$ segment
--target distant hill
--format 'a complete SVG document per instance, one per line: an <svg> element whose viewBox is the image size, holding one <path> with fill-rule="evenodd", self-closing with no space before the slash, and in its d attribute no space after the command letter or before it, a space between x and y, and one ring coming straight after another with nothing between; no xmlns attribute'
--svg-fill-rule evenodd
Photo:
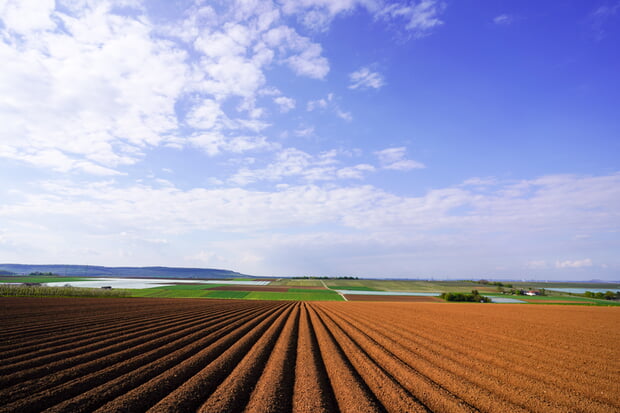
<svg viewBox="0 0 620 413"><path fill-rule="evenodd" d="M16 274L28 274L36 272L45 273L49 272L63 276L96 277L113 277L126 278L130 277L149 278L194 278L198 279L221 278L248 277L254 277L229 270L215 269L187 268L161 267L116 267L73 265L38 265L16 264L0 264L0 273L5 272Z"/></svg>

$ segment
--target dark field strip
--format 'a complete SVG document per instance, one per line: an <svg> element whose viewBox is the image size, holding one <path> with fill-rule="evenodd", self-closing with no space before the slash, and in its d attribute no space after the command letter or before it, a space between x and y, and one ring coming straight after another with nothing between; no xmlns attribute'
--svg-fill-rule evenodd
<svg viewBox="0 0 620 413"><path fill-rule="evenodd" d="M410 303L322 302L303 303L297 302L146 298L120 299L1 298L0 303L0 412L337 412L620 412L620 312L618 308L591 307Z"/></svg>

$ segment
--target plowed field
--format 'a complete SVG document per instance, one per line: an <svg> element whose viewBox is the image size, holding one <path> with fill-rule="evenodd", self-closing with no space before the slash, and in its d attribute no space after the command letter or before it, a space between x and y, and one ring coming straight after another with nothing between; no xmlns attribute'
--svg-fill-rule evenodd
<svg viewBox="0 0 620 413"><path fill-rule="evenodd" d="M326 302L305 303L225 300L0 298L0 412L288 412L419 412L616 412L620 411L620 309L601 307L418 303Z"/></svg>

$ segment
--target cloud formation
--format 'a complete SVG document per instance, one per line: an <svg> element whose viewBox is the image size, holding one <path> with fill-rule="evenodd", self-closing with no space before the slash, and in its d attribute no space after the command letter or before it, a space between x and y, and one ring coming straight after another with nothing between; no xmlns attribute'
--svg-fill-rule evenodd
<svg viewBox="0 0 620 413"><path fill-rule="evenodd" d="M555 266L557 268L563 269L566 268L576 268L591 267L593 264L591 259L589 258L585 258L587 259L575 260L556 261Z"/></svg>
<svg viewBox="0 0 620 413"><path fill-rule="evenodd" d="M371 88L376 89L380 89L385 83L382 76L377 72L372 72L368 67L363 67L358 70L349 74L350 83L348 87L351 89L366 89Z"/></svg>
<svg viewBox="0 0 620 413"><path fill-rule="evenodd" d="M379 159L381 166L385 169L405 171L425 168L424 164L410 159L406 159L406 147L396 147L394 148L389 148L375 152L375 153Z"/></svg>
<svg viewBox="0 0 620 413"><path fill-rule="evenodd" d="M0 207L0 217L10 224L3 236L4 242L18 247L35 234L49 242L41 245L41 257L49 257L62 235L54 230L56 225L67 226L83 246L104 245L108 262L122 261L109 247L124 232L140 239L168 239L190 233L195 245L188 244L187 255L198 254L209 244L213 252L233 262L236 256L233 245L258 258L263 264L253 267L249 265L239 270L265 271L286 246L294 256L299 252L322 255L339 268L338 259L328 251L348 251L351 256L367 256L369 261L359 261L356 268L365 275L379 275L385 270L383 254L394 254L388 266L398 274L406 274L414 264L436 274L438 262L465 253L486 261L494 251L504 251L500 258L504 263L541 254L533 240L545 236L548 248L565 243L573 234L618 228L618 212L613 208L620 200L620 175L593 177L561 175L541 177L519 183L501 182L492 191L454 187L432 189L419 196L397 196L370 185L325 187L310 183L303 185L283 185L277 192L228 188L216 189L192 188L184 190L172 185L158 183L123 186L112 181L78 184L60 181L40 182L37 193L21 192L20 199ZM310 163L318 180L327 171L338 173L336 154L327 152L316 158L300 151L288 151L281 155L279 163L259 173L264 178L275 178L289 174L307 173ZM555 270L593 267L593 259L557 260ZM238 239L227 241L212 239L209 234L219 231L238 234ZM306 270L302 260L280 268L285 272L299 273ZM37 229L14 231L20 222L37 223ZM529 265L531 271L552 271L536 260ZM519 194L511 190L516 185L528 188ZM516 243L521 248L507 253ZM363 171L369 167L361 165L357 168ZM497 232L508 235L497 238Z"/></svg>

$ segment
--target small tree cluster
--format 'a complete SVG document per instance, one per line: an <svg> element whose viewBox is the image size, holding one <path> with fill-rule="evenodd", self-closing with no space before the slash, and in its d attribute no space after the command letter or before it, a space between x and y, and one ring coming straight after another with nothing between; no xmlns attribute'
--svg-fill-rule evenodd
<svg viewBox="0 0 620 413"><path fill-rule="evenodd" d="M604 299L609 300L616 300L620 299L620 291L615 292L611 291L607 291L604 293L600 292L596 292L586 291L583 295L590 298Z"/></svg>
<svg viewBox="0 0 620 413"><path fill-rule="evenodd" d="M441 294L441 298L447 301L458 302L477 302L486 303L491 302L491 298L480 295L477 290L472 290L472 293L457 293L445 292Z"/></svg>

